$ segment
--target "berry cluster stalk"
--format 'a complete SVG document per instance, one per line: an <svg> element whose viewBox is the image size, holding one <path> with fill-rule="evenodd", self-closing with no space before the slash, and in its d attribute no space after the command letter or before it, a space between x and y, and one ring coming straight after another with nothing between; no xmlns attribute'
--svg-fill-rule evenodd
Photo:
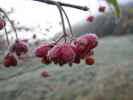
<svg viewBox="0 0 133 100"><path fill-rule="evenodd" d="M15 34L16 38L17 41L18 39L18 37L16 29L14 25L10 19L5 11L1 8L0 7L0 12L2 12L9 22Z"/></svg>

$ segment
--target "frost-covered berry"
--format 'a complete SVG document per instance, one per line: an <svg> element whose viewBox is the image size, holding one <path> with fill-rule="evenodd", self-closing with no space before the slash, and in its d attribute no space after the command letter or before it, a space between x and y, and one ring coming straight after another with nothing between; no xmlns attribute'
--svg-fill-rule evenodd
<svg viewBox="0 0 133 100"><path fill-rule="evenodd" d="M44 43L44 44L38 47L35 51L35 56L37 57L41 57L41 58L45 57L46 58L48 52L53 46L53 45L48 43Z"/></svg>
<svg viewBox="0 0 133 100"><path fill-rule="evenodd" d="M10 47L10 50L11 52L15 52L17 56L21 56L21 54L26 54L28 51L28 46L26 45L27 44L22 41L18 40Z"/></svg>
<svg viewBox="0 0 133 100"><path fill-rule="evenodd" d="M88 48L90 49L94 49L98 44L97 39L99 38L95 35L97 34L89 33L89 35L88 33L86 37L88 41Z"/></svg>
<svg viewBox="0 0 133 100"><path fill-rule="evenodd" d="M6 24L5 20L1 19L0 20L0 30L2 30L6 25Z"/></svg>
<svg viewBox="0 0 133 100"><path fill-rule="evenodd" d="M88 49L92 49L96 47L97 45L97 38L96 34L90 33L88 33L83 35L79 37L78 37L74 43L77 49L81 51L85 51L83 50L90 48Z"/></svg>
<svg viewBox="0 0 133 100"><path fill-rule="evenodd" d="M17 65L17 61L15 57L12 53L8 53L4 58L4 62L3 63L5 67L16 66Z"/></svg>
<svg viewBox="0 0 133 100"><path fill-rule="evenodd" d="M58 43L60 44L56 44L52 49L48 51L48 58L54 62L54 63L58 63L59 65L63 65L67 63L70 64L72 64L75 58L75 54L74 50L73 50L71 45L67 43L61 43L63 44Z"/></svg>

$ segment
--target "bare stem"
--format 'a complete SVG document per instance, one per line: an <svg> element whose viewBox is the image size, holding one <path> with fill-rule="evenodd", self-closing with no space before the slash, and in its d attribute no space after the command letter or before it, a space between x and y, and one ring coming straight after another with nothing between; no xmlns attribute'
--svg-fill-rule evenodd
<svg viewBox="0 0 133 100"><path fill-rule="evenodd" d="M65 39L65 43L67 39L66 38L67 34L66 33L65 24L62 11L61 6L58 2L54 2L58 9L60 14L62 24L63 36L60 37L62 38L58 38L60 39L56 41L56 43L59 42L63 37Z"/></svg>
<svg viewBox="0 0 133 100"><path fill-rule="evenodd" d="M9 47L10 44L10 41L9 40L7 30L5 26L4 30L6 35L6 39Z"/></svg>
<svg viewBox="0 0 133 100"><path fill-rule="evenodd" d="M74 8L85 11L88 11L90 9L86 6L82 6L76 5L65 3L64 3L57 1L60 5L63 6ZM32 1L37 1L49 4L54 5L56 4L53 2L57 2L56 1L48 0L34 0Z"/></svg>
<svg viewBox="0 0 133 100"><path fill-rule="evenodd" d="M15 34L17 41L18 39L18 37L15 26L14 25L11 20L10 20L8 16L4 10L0 8L0 12L2 12L9 22Z"/></svg>

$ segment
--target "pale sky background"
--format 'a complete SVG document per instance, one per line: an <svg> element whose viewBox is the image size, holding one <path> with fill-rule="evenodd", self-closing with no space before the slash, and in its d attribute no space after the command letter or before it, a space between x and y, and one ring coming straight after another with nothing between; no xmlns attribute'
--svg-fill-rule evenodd
<svg viewBox="0 0 133 100"><path fill-rule="evenodd" d="M58 24L60 20L59 14L57 8L54 6L49 5L42 3L30 0L0 0L0 7L2 7L4 9L9 10L12 6L15 10L15 13L10 16L10 19L15 19L15 20L20 22L21 25L25 25L31 27L35 27L39 25L43 30L41 30L37 29L33 32L36 33L39 38L51 38L58 32L62 30L61 26ZM91 12L92 15L97 15L98 13L97 8L98 10L99 4L99 2L97 1L101 1L100 4L106 6L107 8L107 4L103 0L57 0L60 1L73 4L85 6L88 6L90 9L90 12L87 12L81 11L76 9L65 7L64 7L69 17L72 24L74 24L86 18L90 13ZM33 33L27 33L23 32L22 34L20 31L19 36L19 37L24 38L29 38L31 37ZM47 37L43 35L42 34L42 33L46 33L45 28L48 28L51 24L53 28L52 29L50 32L47 32ZM129 0L118 0L122 2Z"/></svg>

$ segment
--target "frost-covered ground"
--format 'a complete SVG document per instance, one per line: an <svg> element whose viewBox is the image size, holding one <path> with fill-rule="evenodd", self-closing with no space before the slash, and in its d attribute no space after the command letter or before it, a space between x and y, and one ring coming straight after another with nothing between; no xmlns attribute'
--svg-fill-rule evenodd
<svg viewBox="0 0 133 100"><path fill-rule="evenodd" d="M84 62L78 65L73 65L73 67L68 67L67 65L63 67L60 67L53 64L51 65L44 65L40 63L38 59L35 58L26 60L26 62L14 68L8 68L10 69L3 68L1 64L0 67L0 100L133 100L133 94L132 96L133 88L133 37L131 34L130 36L112 37L108 37L100 40L98 48L96 48L95 53L96 64L92 66L88 66L84 64ZM41 77L40 74L45 68L49 71L50 77L46 78Z"/></svg>

